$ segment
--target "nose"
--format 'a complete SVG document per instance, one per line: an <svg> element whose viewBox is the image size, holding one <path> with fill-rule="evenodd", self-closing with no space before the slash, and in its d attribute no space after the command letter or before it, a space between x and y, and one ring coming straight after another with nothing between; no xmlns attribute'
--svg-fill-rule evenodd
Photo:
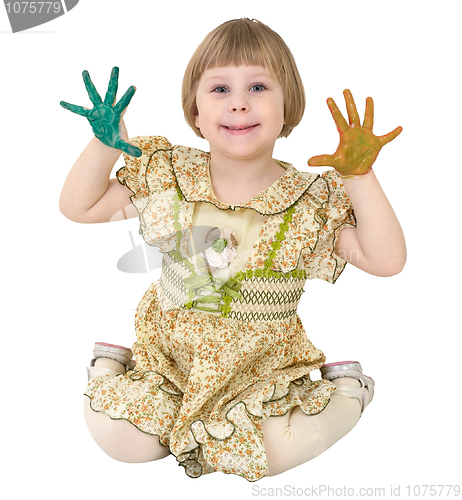
<svg viewBox="0 0 462 500"><path fill-rule="evenodd" d="M230 102L229 110L234 113L237 112L246 112L250 110L250 105L247 98L246 97L243 93L237 93L232 97L234 97Z"/></svg>

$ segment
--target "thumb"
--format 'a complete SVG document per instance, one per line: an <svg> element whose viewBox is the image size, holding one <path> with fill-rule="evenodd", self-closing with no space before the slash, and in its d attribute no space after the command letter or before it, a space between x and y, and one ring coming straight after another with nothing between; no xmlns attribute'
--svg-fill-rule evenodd
<svg viewBox="0 0 462 500"><path fill-rule="evenodd" d="M316 167L321 166L332 166L335 168L337 162L336 161L332 155L317 155L319 156L314 156L309 159L308 161L308 165Z"/></svg>

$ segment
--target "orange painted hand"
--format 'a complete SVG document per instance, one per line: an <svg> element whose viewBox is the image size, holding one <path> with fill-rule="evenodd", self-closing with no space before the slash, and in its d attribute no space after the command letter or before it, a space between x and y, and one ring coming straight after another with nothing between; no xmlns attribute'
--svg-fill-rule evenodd
<svg viewBox="0 0 462 500"><path fill-rule="evenodd" d="M352 177L369 173L382 147L397 137L402 132L402 127L398 127L391 132L383 136L375 136L372 131L374 114L374 107L372 97L367 97L366 104L365 117L362 127L353 97L347 88L344 93L349 120L349 126L332 98L328 98L327 103L337 127L340 137L340 143L334 155L326 155L314 156L307 161L309 166L332 166L344 177Z"/></svg>

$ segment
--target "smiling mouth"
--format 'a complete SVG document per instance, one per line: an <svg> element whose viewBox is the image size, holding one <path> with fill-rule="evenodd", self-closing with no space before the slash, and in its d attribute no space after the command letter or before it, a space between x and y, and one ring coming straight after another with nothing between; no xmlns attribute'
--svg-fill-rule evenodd
<svg viewBox="0 0 462 500"><path fill-rule="evenodd" d="M242 127L236 127L224 126L226 129L231 130L244 130L253 128L257 126L258 124L254 125L253 125Z"/></svg>

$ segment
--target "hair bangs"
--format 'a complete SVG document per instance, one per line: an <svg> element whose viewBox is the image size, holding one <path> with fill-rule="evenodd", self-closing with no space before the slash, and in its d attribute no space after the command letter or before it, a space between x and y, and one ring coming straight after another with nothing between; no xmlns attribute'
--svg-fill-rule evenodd
<svg viewBox="0 0 462 500"><path fill-rule="evenodd" d="M246 65L251 66L260 66L275 72L277 65L271 49L262 37L258 29L254 29L259 25L251 21L242 23L229 23L221 33L216 33L210 40L207 52L204 56L203 63L200 73L208 69L233 65L236 66Z"/></svg>

